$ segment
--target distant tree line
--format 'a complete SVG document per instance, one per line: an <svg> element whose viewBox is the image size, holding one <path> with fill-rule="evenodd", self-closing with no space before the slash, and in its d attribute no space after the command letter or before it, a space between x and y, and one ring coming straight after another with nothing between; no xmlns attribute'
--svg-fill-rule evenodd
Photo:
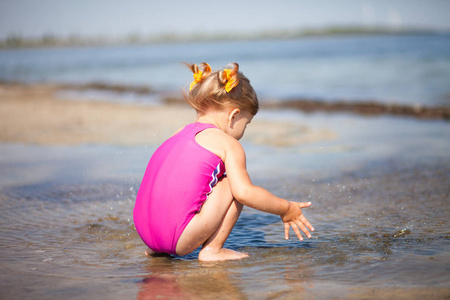
<svg viewBox="0 0 450 300"><path fill-rule="evenodd" d="M41 37L37 38L26 38L13 34L0 41L0 48L23 48L46 47L61 47L119 45L182 42L209 41L234 40L250 40L273 39L290 39L314 36L347 35L363 35L386 34L441 34L443 33L425 29L397 29L378 27L380 28L350 27L332 27L328 28L316 29L276 30L258 32L236 33L202 33L182 34L170 33L158 35L142 35L137 33L133 33L121 38L109 38L104 36L88 37L84 37L77 35L70 35L66 37L61 37L50 34L45 34ZM449 32L444 32L444 34L449 34Z"/></svg>

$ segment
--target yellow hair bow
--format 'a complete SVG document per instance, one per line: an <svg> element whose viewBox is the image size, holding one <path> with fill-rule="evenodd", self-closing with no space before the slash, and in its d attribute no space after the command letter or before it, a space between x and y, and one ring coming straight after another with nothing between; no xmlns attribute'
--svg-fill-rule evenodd
<svg viewBox="0 0 450 300"><path fill-rule="evenodd" d="M197 85L197 83L202 81L203 78L202 71L198 70L197 72L193 74L194 80L190 85L189 91L193 88L196 83Z"/></svg>
<svg viewBox="0 0 450 300"><path fill-rule="evenodd" d="M210 65L204 62L200 65L202 67L203 71L203 72L198 69L197 70L193 75L194 79L194 80L190 85L189 91L199 82L200 82L211 73L211 69ZM191 70L195 70L190 66Z"/></svg>
<svg viewBox="0 0 450 300"><path fill-rule="evenodd" d="M233 88L237 86L239 82L239 78L236 76L237 77L232 77L231 75L233 70L229 69L224 69L224 74L227 81L227 82L225 85L225 90L226 90L228 94Z"/></svg>

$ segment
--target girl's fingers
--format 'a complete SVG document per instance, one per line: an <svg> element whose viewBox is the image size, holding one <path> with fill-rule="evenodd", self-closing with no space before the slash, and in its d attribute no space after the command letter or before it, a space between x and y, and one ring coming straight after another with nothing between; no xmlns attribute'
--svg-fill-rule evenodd
<svg viewBox="0 0 450 300"><path fill-rule="evenodd" d="M305 233L308 238L311 238L311 233L307 230L314 231L314 228L309 222L303 215L302 213L296 218L288 222L284 223L285 229L285 239L289 239L289 230L291 226L300 241L304 241L301 233L302 230ZM301 202L299 203L298 204L300 209L303 208L309 207L313 204L310 202Z"/></svg>
<svg viewBox="0 0 450 300"><path fill-rule="evenodd" d="M296 223L299 228L305 233L308 238L311 238L311 235L308 230L303 223L298 220L296 220Z"/></svg>
<svg viewBox="0 0 450 300"><path fill-rule="evenodd" d="M299 218L302 223L312 231L314 231L314 228L309 222L302 214L300 217L301 218Z"/></svg>
<svg viewBox="0 0 450 300"><path fill-rule="evenodd" d="M298 204L300 208L305 208L310 206L313 204L310 202L302 202L298 203Z"/></svg>
<svg viewBox="0 0 450 300"><path fill-rule="evenodd" d="M290 224L294 231L300 241L303 241L303 238L297 225L295 222L290 222Z"/></svg>
<svg viewBox="0 0 450 300"><path fill-rule="evenodd" d="M305 217L304 217L302 213L299 218L301 222L307 226L311 231L314 231L314 228ZM303 208L311 206L313 204L310 202L300 202L302 203L298 203L300 208Z"/></svg>
<svg viewBox="0 0 450 300"><path fill-rule="evenodd" d="M288 240L289 238L289 227L290 227L288 223L284 223L285 233L285 239Z"/></svg>

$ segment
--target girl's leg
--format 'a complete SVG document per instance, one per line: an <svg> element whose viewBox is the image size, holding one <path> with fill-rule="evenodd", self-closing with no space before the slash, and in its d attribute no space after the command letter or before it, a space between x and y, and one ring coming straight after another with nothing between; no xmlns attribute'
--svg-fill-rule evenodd
<svg viewBox="0 0 450 300"><path fill-rule="evenodd" d="M203 248L199 255L199 260L221 260L238 259L248 257L246 254L223 248L224 244L240 215L242 208L242 204L234 200L233 196L230 189L228 179L225 177L220 180L213 189L213 192L209 195L200 212L194 216L183 232L177 244L176 252L180 255L185 255L190 253L203 244Z"/></svg>
<svg viewBox="0 0 450 300"><path fill-rule="evenodd" d="M231 204L222 222L217 230L213 234L203 245L202 249L199 254L199 260L204 261L226 260L229 259L239 259L244 258L249 256L247 254L234 251L234 250L223 248L224 244L235 225L239 217L243 207L243 205L235 200Z"/></svg>

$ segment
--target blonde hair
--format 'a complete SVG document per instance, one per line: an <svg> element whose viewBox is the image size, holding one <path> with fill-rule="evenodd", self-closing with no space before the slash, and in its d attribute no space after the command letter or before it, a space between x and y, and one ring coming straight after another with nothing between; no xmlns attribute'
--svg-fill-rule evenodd
<svg viewBox="0 0 450 300"><path fill-rule="evenodd" d="M200 68L195 64L185 64L194 74L195 79L192 83L188 95L185 94L186 101L199 113L203 113L212 107L221 109L225 107L235 105L242 110L247 111L254 115L259 111L259 103L256 93L250 84L250 80L239 71L239 65L235 63L228 64L231 68L212 71L210 67L207 63L201 63Z"/></svg>

